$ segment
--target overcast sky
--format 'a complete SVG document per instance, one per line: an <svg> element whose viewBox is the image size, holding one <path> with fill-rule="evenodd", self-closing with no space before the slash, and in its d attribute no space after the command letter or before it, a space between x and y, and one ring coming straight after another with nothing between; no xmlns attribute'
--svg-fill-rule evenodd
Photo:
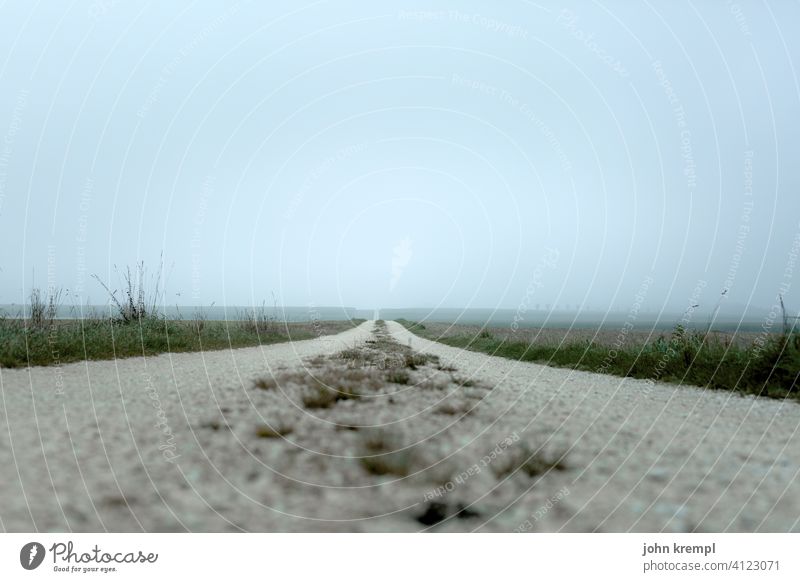
<svg viewBox="0 0 800 582"><path fill-rule="evenodd" d="M113 279L113 267L142 261L155 268L163 251L169 304L247 304L276 296L286 305L497 307L546 304L627 310L644 287L643 307L682 309L692 300L708 306L727 288L728 302L770 307L782 291L790 307L800 308L800 264L791 266L800 244L800 85L798 73L800 5L796 2L579 2L570 9L531 2L268 2L137 2L122 0L71 2L13 0L0 8L0 303L19 302L32 285L58 284L98 304L104 296L91 274Z"/></svg>

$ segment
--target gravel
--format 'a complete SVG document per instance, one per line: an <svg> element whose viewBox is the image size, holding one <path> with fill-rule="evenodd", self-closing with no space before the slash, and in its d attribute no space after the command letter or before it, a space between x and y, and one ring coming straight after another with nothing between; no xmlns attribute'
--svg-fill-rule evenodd
<svg viewBox="0 0 800 582"><path fill-rule="evenodd" d="M363 397L338 400L329 408L304 408L300 396L321 369L329 379L348 365L330 356L374 337L372 321L338 335L256 348L72 364L58 368L0 369L0 462L5 468L0 479L0 529L10 531L798 531L800 511L800 408L799 404L521 363L457 349L419 338L392 321L386 327L399 344L440 357L411 371L409 384L386 384ZM278 378L277 388L266 390L255 385L259 378Z"/></svg>

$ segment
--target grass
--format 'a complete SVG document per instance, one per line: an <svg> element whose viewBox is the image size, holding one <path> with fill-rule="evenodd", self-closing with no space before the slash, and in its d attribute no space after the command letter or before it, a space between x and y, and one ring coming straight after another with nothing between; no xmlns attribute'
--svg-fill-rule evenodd
<svg viewBox="0 0 800 582"><path fill-rule="evenodd" d="M388 381L403 384L408 383L408 370L416 370L431 363L438 364L439 358L433 354L414 352L410 347L399 344L389 335L384 320L377 320L374 329L375 334L374 338L366 341L363 347L348 348L338 353L335 357L345 362L350 368L373 368L388 371L390 376L396 378Z"/></svg>
<svg viewBox="0 0 800 582"><path fill-rule="evenodd" d="M566 340L559 343L518 340L489 333L466 334L455 331L455 335L439 336L424 329L414 322L399 320L410 331L451 346L516 360L627 377L671 382L778 398L800 398L800 333L790 328L781 333L765 334L748 343L731 342L712 333L690 330L677 326L669 337L660 336L652 341L639 341L618 347L587 340Z"/></svg>
<svg viewBox="0 0 800 582"><path fill-rule="evenodd" d="M240 325L239 321L181 320L169 320L153 316L137 320L126 320L120 317L104 318L96 317L73 320L52 319L40 325L33 325L29 319L0 318L0 366L8 368L55 365L86 360L104 360L116 358L180 352L204 351L265 345L295 340L311 339L320 335L335 334L360 324L363 320L304 323L281 323L268 330L255 326Z"/></svg>
<svg viewBox="0 0 800 582"><path fill-rule="evenodd" d="M391 383L403 385L407 385L411 380L410 374L404 370L392 370L386 377L387 381Z"/></svg>
<svg viewBox="0 0 800 582"><path fill-rule="evenodd" d="M122 290L112 289L95 273L92 277L102 286L109 296L110 303L116 308L118 318L125 323L139 322L151 318L158 318L158 303L161 298L161 278L163 271L163 257L156 274L148 279L147 270L143 261L137 263L133 271L128 267L122 272L115 265L115 270Z"/></svg>
<svg viewBox="0 0 800 582"><path fill-rule="evenodd" d="M268 314L265 301L263 301L260 307L249 308L242 312L237 313L237 325L245 332L258 334L263 333L275 333L279 328L281 323L278 316L278 310L275 304L272 315Z"/></svg>
<svg viewBox="0 0 800 582"><path fill-rule="evenodd" d="M439 364L439 357L435 355L426 353L410 353L405 355L404 361L406 367L412 370L416 370L419 366L424 366L430 363Z"/></svg>
<svg viewBox="0 0 800 582"><path fill-rule="evenodd" d="M274 427L267 424L263 424L256 427L255 434L258 438L280 438L293 432L293 428L288 425L282 424Z"/></svg>
<svg viewBox="0 0 800 582"><path fill-rule="evenodd" d="M29 298L29 317L28 322L34 328L41 329L46 328L52 325L56 318L57 311L62 301L64 293L62 289L52 289L48 290L46 300L42 295L40 289L36 288L31 290Z"/></svg>
<svg viewBox="0 0 800 582"><path fill-rule="evenodd" d="M308 409L319 409L330 408L339 401L357 399L361 397L362 382L367 379L366 376L333 375L329 374L324 380L317 378L312 378L309 385L305 389L302 395L303 405Z"/></svg>
<svg viewBox="0 0 800 582"><path fill-rule="evenodd" d="M415 460L414 458L413 449L403 448L403 440L399 433L394 432L381 428L367 432L362 438L361 447L363 455L360 459L361 465L368 473L380 476L391 475L404 477L410 474Z"/></svg>
<svg viewBox="0 0 800 582"><path fill-rule="evenodd" d="M539 451L533 451L525 445L520 445L507 451L504 457L495 462L493 469L498 478L504 478L518 472L529 477L536 477L546 474L551 471L561 471L567 469L563 462L564 455L556 456L551 456Z"/></svg>
<svg viewBox="0 0 800 582"><path fill-rule="evenodd" d="M267 391L300 388L300 399L305 409L329 409L344 400L357 400L365 396L373 395L386 388L388 384L408 385L413 383L412 371L433 362L438 362L438 358L429 354L415 353L409 347L399 344L389 335L384 322L378 321L375 325L373 338L351 348L347 348L327 358L319 356L306 360L303 371L289 371L257 379L254 383L255 388Z"/></svg>
<svg viewBox="0 0 800 582"><path fill-rule="evenodd" d="M439 405L435 410L436 413L445 415L462 417L471 414L474 405L471 403L463 399L457 400L450 399Z"/></svg>
<svg viewBox="0 0 800 582"><path fill-rule="evenodd" d="M115 288L95 274L94 278L107 293L110 311L104 318L93 312L87 316L79 312L75 319L56 319L64 294L63 289L48 287L45 295L37 288L32 289L28 304L15 319L0 313L0 367L11 368L56 365L85 360L103 360L125 357L154 355L169 352L193 352L266 345L339 333L360 324L365 320L289 323L278 320L277 300L274 295L272 315L268 313L266 303L239 313L234 321L210 321L202 308L197 309L190 320L167 319L159 308L164 296L162 279L164 268L163 257L154 275L149 273L143 261L124 269L114 267L117 283Z"/></svg>
<svg viewBox="0 0 800 582"><path fill-rule="evenodd" d="M290 371L278 374L276 376L257 379L254 383L255 388L268 391L276 391L284 387L298 386L302 388L301 398L304 406L308 409L330 408L341 400L357 399L361 397L362 392L378 390L384 386L383 376L377 371L366 369L356 369L332 366L306 371Z"/></svg>
<svg viewBox="0 0 800 582"><path fill-rule="evenodd" d="M476 382L470 379L459 376L451 376L454 383L458 384L461 387L474 387Z"/></svg>

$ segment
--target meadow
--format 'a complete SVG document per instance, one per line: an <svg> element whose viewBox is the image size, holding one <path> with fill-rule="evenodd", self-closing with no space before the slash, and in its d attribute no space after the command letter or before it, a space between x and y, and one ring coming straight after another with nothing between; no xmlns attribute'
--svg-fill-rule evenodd
<svg viewBox="0 0 800 582"><path fill-rule="evenodd" d="M77 307L69 318L60 318L62 294L59 290L43 294L37 288L31 292L28 304L22 312L14 314L0 314L0 366L7 368L56 365L85 360L101 360L166 353L193 352L247 347L314 338L342 332L359 324L365 320L322 321L311 318L306 322L287 322L279 319L277 310L270 314L266 306L240 310L233 320L211 320L203 309L197 309L187 318L166 317L153 300L145 300L146 295L133 288L118 301L111 301L111 309L103 313L93 309L83 314Z"/></svg>
<svg viewBox="0 0 800 582"><path fill-rule="evenodd" d="M676 383L771 397L797 399L800 395L800 333L785 320L780 331L770 333L764 332L724 333L676 326L671 332L600 332L588 330L548 329L523 329L513 332L508 328L492 328L435 323L421 323L400 319L400 323L417 335L452 346L515 360L620 376Z"/></svg>

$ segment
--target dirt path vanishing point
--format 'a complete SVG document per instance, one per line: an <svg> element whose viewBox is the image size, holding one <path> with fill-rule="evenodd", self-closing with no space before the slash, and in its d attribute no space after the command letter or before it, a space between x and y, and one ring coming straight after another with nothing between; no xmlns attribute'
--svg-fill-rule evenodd
<svg viewBox="0 0 800 582"><path fill-rule="evenodd" d="M468 352L419 338L395 323L368 322L351 331L314 340L202 354L178 354L22 370L0 370L0 464L0 529L11 531L643 531L800 531L800 405L784 402L545 367Z"/></svg>

